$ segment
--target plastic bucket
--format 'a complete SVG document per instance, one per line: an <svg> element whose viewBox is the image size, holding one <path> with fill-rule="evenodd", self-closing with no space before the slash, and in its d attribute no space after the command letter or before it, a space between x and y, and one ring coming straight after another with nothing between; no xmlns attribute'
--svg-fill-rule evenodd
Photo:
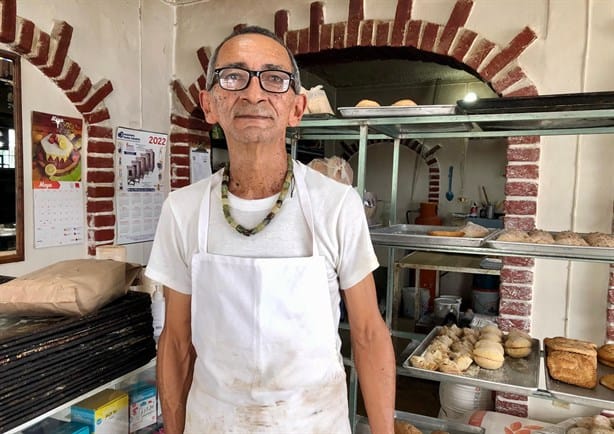
<svg viewBox="0 0 614 434"><path fill-rule="evenodd" d="M480 289L474 289L472 292L472 296L473 308L474 312L479 314L494 315L498 315L499 297L499 292Z"/></svg>
<svg viewBox="0 0 614 434"><path fill-rule="evenodd" d="M483 388L455 383L442 381L439 387L440 404L441 406L439 417L450 420L458 420L474 410L489 410L494 408L493 395L492 391Z"/></svg>
<svg viewBox="0 0 614 434"><path fill-rule="evenodd" d="M435 298L434 303L434 317L437 319L444 319L449 312L453 312L457 320L459 317L462 298L454 296L442 296Z"/></svg>

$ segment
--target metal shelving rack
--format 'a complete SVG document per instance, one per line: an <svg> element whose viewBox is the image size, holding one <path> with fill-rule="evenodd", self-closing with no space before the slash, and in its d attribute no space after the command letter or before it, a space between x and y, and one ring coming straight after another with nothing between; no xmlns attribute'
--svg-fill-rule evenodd
<svg viewBox="0 0 614 434"><path fill-rule="evenodd" d="M362 194L365 190L365 181L368 140L393 140L392 181L391 185L390 210L397 210L397 196L400 140L405 139L457 138L485 138L523 136L545 136L607 134L614 134L614 108L601 108L593 110L539 111L515 113L423 115L416 116L312 119L303 120L298 127L288 128L287 139L294 157L300 140L358 140L358 152L357 189ZM373 242L388 249L388 266L386 304L386 323L391 328L391 311L394 298L394 272L395 266L394 253L396 249L497 256L515 256L614 263L614 254L593 255L544 253L538 251L528 252L509 251L485 247L415 246L400 241L379 243L374 236ZM356 371L351 359L345 358L344 362L350 367L350 382L349 399L351 424L354 430L357 419L356 406L358 388ZM538 390L533 396L554 399L547 391ZM403 368L397 367L397 375L413 375ZM396 213L391 211L389 225L396 224ZM408 337L423 339L420 334L403 333ZM467 385L467 379L463 378L459 380Z"/></svg>

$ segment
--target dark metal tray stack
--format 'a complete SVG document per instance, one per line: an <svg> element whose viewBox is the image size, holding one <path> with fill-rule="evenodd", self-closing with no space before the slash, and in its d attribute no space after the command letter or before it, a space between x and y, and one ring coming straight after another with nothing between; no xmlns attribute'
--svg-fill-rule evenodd
<svg viewBox="0 0 614 434"><path fill-rule="evenodd" d="M152 325L151 300L147 293L131 292L94 313L76 318L28 318L0 317L0 433L48 411L95 388L146 364L155 357L156 351Z"/></svg>

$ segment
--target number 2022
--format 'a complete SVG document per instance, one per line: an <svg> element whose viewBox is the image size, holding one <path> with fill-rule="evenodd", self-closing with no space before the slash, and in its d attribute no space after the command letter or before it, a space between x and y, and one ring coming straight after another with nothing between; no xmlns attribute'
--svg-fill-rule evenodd
<svg viewBox="0 0 614 434"><path fill-rule="evenodd" d="M149 136L149 144L165 145L166 141L166 138L162 137L154 136Z"/></svg>

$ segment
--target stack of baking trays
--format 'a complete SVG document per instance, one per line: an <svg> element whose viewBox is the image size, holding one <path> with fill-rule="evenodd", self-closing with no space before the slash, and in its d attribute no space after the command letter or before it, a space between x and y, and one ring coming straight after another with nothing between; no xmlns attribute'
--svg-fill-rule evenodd
<svg viewBox="0 0 614 434"><path fill-rule="evenodd" d="M81 317L33 318L0 317L0 433L46 412L89 391L150 362L156 355L152 324L151 301L148 294L129 291L126 295L105 306L96 312Z"/></svg>

